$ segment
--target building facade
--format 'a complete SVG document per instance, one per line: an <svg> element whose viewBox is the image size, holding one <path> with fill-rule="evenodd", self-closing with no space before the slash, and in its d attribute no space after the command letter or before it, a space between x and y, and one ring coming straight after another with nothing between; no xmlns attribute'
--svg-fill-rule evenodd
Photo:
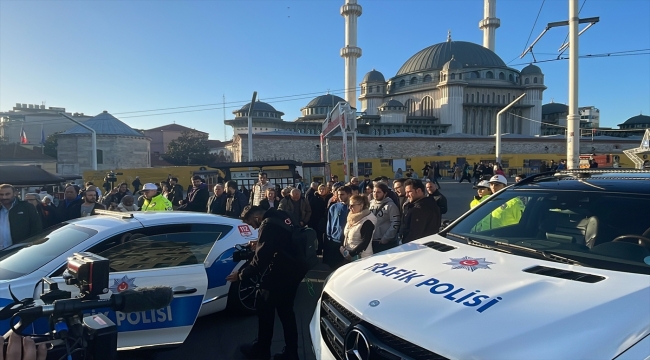
<svg viewBox="0 0 650 360"><path fill-rule="evenodd" d="M4 138L7 143L21 143L21 130L24 130L27 140L27 144L35 145L40 144L43 138L47 139L50 135L66 131L78 125L59 114L60 111L80 122L84 122L92 117L81 113L74 113L66 112L66 109L61 107L46 107L45 105L25 104L18 103L10 111L0 112L0 137Z"/></svg>
<svg viewBox="0 0 650 360"><path fill-rule="evenodd" d="M140 168L147 168L151 166L150 151L150 139L143 134L133 129L105 111L86 121L85 124L95 130L97 142L97 170L104 171L117 169ZM64 175L80 175L87 170L92 170L92 154L91 133L86 129L78 125L56 136L58 141L57 155L58 159L58 173Z"/></svg>

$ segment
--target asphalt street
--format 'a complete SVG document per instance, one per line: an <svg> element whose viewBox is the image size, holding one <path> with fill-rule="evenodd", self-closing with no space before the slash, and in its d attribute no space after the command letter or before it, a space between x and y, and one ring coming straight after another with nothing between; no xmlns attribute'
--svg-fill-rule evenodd
<svg viewBox="0 0 650 360"><path fill-rule="evenodd" d="M196 322L190 335L182 345L174 349L153 351L144 353L131 351L120 353L119 360L134 360L138 359L161 360L193 359L191 360L244 359L238 349L241 344L252 341L256 338L257 324L257 318L253 316L242 316L226 310L226 311L199 318ZM309 332L309 323L321 292L323 282L329 273L328 266L321 264L308 274L309 283L304 281L300 286L296 300L295 310L297 318L299 333L299 352L301 359L308 360L314 359ZM468 210L471 198L475 193L470 183L441 182L441 192L448 198L449 211L442 218L451 220L456 219ZM272 353L281 352L284 344L281 325L276 317Z"/></svg>

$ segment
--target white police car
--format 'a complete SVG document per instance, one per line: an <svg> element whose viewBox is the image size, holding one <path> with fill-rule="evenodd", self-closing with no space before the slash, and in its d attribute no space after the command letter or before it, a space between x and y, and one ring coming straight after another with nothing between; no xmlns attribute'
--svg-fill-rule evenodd
<svg viewBox="0 0 650 360"><path fill-rule="evenodd" d="M233 246L256 239L257 232L239 220L214 215L189 212L102 213L102 215L88 217L59 224L28 240L0 251L0 307L12 302L9 290L18 298L39 298L42 291L41 277L52 277L61 289L79 293L77 287L65 285L62 276L69 256L76 252L88 251L109 259L111 268L108 295L130 289L161 285L185 290L175 296L171 304L165 309L124 314L111 312L106 315L118 325L118 349L129 349L182 343L189 333L197 317L223 310L227 304L246 310L252 309L254 284L227 283L225 277L241 264L232 261ZM6 319L0 325L2 334L10 328Z"/></svg>
<svg viewBox="0 0 650 360"><path fill-rule="evenodd" d="M577 173L540 174L495 194L436 235L426 237L340 268L327 281L311 322L311 337L317 359L500 359L649 359L650 352L650 171L581 170Z"/></svg>

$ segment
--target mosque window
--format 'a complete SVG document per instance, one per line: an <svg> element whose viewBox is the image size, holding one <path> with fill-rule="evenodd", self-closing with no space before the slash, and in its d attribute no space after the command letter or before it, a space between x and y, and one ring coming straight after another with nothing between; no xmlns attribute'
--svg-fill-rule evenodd
<svg viewBox="0 0 650 360"><path fill-rule="evenodd" d="M401 87L405 86L406 83L404 79L403 79L399 82L399 86Z"/></svg>
<svg viewBox="0 0 650 360"><path fill-rule="evenodd" d="M472 94L471 97L471 102L474 103L474 94Z"/></svg>
<svg viewBox="0 0 650 360"><path fill-rule="evenodd" d="M410 85L414 85L417 84L417 79L416 77L412 77L410 80Z"/></svg>
<svg viewBox="0 0 650 360"><path fill-rule="evenodd" d="M530 83L530 79L528 78L527 77L524 81L524 84L529 84Z"/></svg>
<svg viewBox="0 0 650 360"><path fill-rule="evenodd" d="M480 73L477 71L475 71L470 73L470 78L474 79L476 78L480 78Z"/></svg>
<svg viewBox="0 0 650 360"><path fill-rule="evenodd" d="M493 72L489 71L486 74L486 78L490 79L494 79L494 75Z"/></svg>
<svg viewBox="0 0 650 360"><path fill-rule="evenodd" d="M481 97L481 102L484 103L485 103L485 96L483 93Z"/></svg>
<svg viewBox="0 0 650 360"><path fill-rule="evenodd" d="M469 94L465 94L465 102L468 103L469 103Z"/></svg>
<svg viewBox="0 0 650 360"><path fill-rule="evenodd" d="M103 164L103 150L96 149L97 157L96 155L97 160L97 164Z"/></svg>
<svg viewBox="0 0 650 360"><path fill-rule="evenodd" d="M433 116L433 113L434 103L432 98L428 96L425 96L421 102L422 116Z"/></svg>
<svg viewBox="0 0 650 360"><path fill-rule="evenodd" d="M511 95L512 94L508 93L508 102L512 101L511 100Z"/></svg>
<svg viewBox="0 0 650 360"><path fill-rule="evenodd" d="M538 83L538 78L536 77L533 78L533 83Z"/></svg>
<svg viewBox="0 0 650 360"><path fill-rule="evenodd" d="M487 98L487 103L490 103L490 96L488 93Z"/></svg>
<svg viewBox="0 0 650 360"><path fill-rule="evenodd" d="M461 72L459 75L459 79L463 80L462 79L463 74Z"/></svg>
<svg viewBox="0 0 650 360"><path fill-rule="evenodd" d="M367 92L372 93L373 91L372 92L373 87L371 85L369 88L369 91Z"/></svg>
<svg viewBox="0 0 650 360"><path fill-rule="evenodd" d="M512 74L509 74L509 80L510 82L514 82L514 78Z"/></svg>
<svg viewBox="0 0 650 360"><path fill-rule="evenodd" d="M500 72L499 75L499 79L501 80L505 80L505 74L502 72Z"/></svg>
<svg viewBox="0 0 650 360"><path fill-rule="evenodd" d="M451 74L450 75L450 79L453 80L455 79L455 74L453 73Z"/></svg>
<svg viewBox="0 0 650 360"><path fill-rule="evenodd" d="M500 95L497 95L497 103L500 103L501 102Z"/></svg>
<svg viewBox="0 0 650 360"><path fill-rule="evenodd" d="M426 75L423 80L424 83L427 83L432 81L432 79L431 75Z"/></svg>

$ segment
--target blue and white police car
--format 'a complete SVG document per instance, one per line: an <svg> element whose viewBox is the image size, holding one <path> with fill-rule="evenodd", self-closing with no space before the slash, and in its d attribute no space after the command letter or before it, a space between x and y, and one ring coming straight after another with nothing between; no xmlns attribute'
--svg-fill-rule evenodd
<svg viewBox="0 0 650 360"><path fill-rule="evenodd" d="M62 276L67 264L67 258L77 252L90 252L110 259L109 290L106 296L139 287L166 286L184 290L174 296L172 303L164 309L131 313L110 312L106 314L118 327L118 348L122 350L182 343L189 333L197 317L223 310L228 305L244 310L252 310L254 298L254 282L229 284L224 277L243 264L232 261L234 246L256 239L257 232L239 220L215 215L189 212L143 212L131 213L101 212L100 215L65 222L50 228L36 236L0 251L0 307L12 302L9 290L18 298L38 298L42 292L42 277L50 277L58 283L60 289L70 291L75 295L79 293L78 287L66 285ZM7 320L0 323L2 334L10 328Z"/></svg>
<svg viewBox="0 0 650 360"><path fill-rule="evenodd" d="M320 300L310 324L312 342L317 359L359 360L382 359L618 359L650 359L650 171L600 170L581 169L578 173L567 171L554 174L539 174L498 192L440 232L340 268L327 279Z"/></svg>

